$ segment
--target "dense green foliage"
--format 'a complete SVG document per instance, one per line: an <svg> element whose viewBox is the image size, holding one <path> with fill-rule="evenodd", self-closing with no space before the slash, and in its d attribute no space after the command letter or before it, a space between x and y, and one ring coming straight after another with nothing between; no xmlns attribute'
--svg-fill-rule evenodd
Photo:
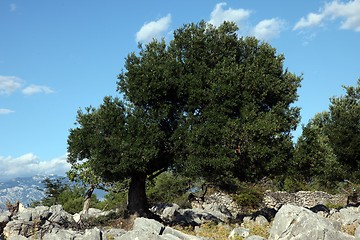
<svg viewBox="0 0 360 240"><path fill-rule="evenodd" d="M358 181L360 162L360 152L359 148L360 138L360 79L357 87L345 87L346 93L344 96L336 97L332 98L330 106L328 111L316 114L303 129L303 131L296 145L296 146L290 174L294 177L307 183L317 183L322 187L329 188L346 179L356 182Z"/></svg>
<svg viewBox="0 0 360 240"><path fill-rule="evenodd" d="M155 179L155 180L148 184L147 190L147 194L149 202L151 206L155 204L164 203L177 203L180 207L185 208L190 207L190 204L188 200L189 191L190 183L189 178L184 177L179 175L175 175L170 172L164 172Z"/></svg>
<svg viewBox="0 0 360 240"><path fill-rule="evenodd" d="M329 137L330 143L338 160L344 167L344 169L347 173L346 177L353 179L354 181L359 179L360 169L360 149L359 145L360 141L360 79L359 79L356 86L350 86L344 87L347 93L343 96L331 98L331 104L329 109L330 121L326 132Z"/></svg>
<svg viewBox="0 0 360 240"><path fill-rule="evenodd" d="M47 177L41 182L45 185L45 189L44 192L46 196L42 201L43 204L47 206L49 206L59 204L59 197L61 193L65 191L68 187L63 181L65 180L63 178L51 179Z"/></svg>
<svg viewBox="0 0 360 240"><path fill-rule="evenodd" d="M266 43L261 43L255 38L239 38L236 33L237 29L236 24L226 23L216 28L203 22L183 26L174 32L174 37L169 44L155 40L144 47L140 45L140 53L132 53L126 58L125 71L119 75L118 90L124 97L125 103L116 98L106 97L98 108L90 107L78 112L76 128L70 130L68 141L69 149L68 161L74 166L85 161L92 172L106 182L129 180L129 209L138 212L146 209L145 183L159 172L169 169L194 178L203 177L209 181L218 182L234 177L244 180L255 180L263 177L284 174L287 161L291 156L292 149L291 134L299 120L299 109L290 105L297 99L297 90L301 79L283 68L284 56L276 54L276 50Z"/></svg>
<svg viewBox="0 0 360 240"><path fill-rule="evenodd" d="M45 186L44 193L45 191L46 196L42 199L40 201L34 202L30 205L33 207L41 205L48 206L59 204L63 206L64 210L72 214L78 213L83 209L84 199L86 188L79 185L69 185L65 183L63 178L59 179L54 179L46 178L43 182ZM91 207L96 207L99 201L97 200L96 195L92 195Z"/></svg>

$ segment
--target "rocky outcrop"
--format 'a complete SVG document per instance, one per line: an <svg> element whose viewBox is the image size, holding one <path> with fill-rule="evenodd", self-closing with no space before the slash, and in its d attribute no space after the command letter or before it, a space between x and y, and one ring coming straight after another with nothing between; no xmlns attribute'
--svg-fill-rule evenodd
<svg viewBox="0 0 360 240"><path fill-rule="evenodd" d="M32 239L55 240L93 240L112 239L116 240L127 239L150 239L177 240L181 239L190 240L199 240L203 238L188 235L165 225L152 219L140 218L135 219L133 225L133 229L129 231L114 228L108 229L104 229L97 227L86 229L81 228L87 219L94 218L112 213L109 211L105 212L95 209L89 209L88 214L78 214L72 215L63 210L62 205L57 205L49 207L24 208L15 215L11 217L9 212L5 212L0 215L0 223L3 227L1 234L0 239Z"/></svg>
<svg viewBox="0 0 360 240"><path fill-rule="evenodd" d="M270 234L269 240L305 240L309 239L316 240L354 240L355 237L340 231L342 230L338 223L317 215L317 214L305 208L291 205L283 205L280 209L276 215L271 229ZM358 215L358 220L360 217Z"/></svg>
<svg viewBox="0 0 360 240"><path fill-rule="evenodd" d="M152 211L160 216L163 221L170 225L175 224L185 226L199 226L204 223L211 221L216 223L223 222L229 222L233 217L229 211L221 211L220 209L214 210L208 210L196 208L188 209L182 209L176 204L172 204L168 205L160 205L152 208Z"/></svg>
<svg viewBox="0 0 360 240"><path fill-rule="evenodd" d="M0 223L2 227L2 235L7 239L13 239L78 240L94 240L111 239L115 240L128 239L142 239L177 240L181 239L190 240L199 240L204 238L187 234L175 229L171 225L179 225L194 226L194 235L200 233L195 229L201 229L204 223L214 222L220 225L229 227L229 239L237 239L241 237L247 240L267 240L262 236L253 235L251 226L261 226L270 233L268 240L299 240L303 239L326 240L349 240L360 239L360 207L349 207L338 210L334 209L329 210L322 206L310 209L288 204L283 205L270 223L269 216L274 213L268 209L235 219L219 210L189 209L182 209L176 204L157 206L152 210L162 217L163 223L150 219L142 218L131 219L132 227L128 230L117 228L90 227L85 224L86 220L113 213L90 209L87 214L78 214L72 215L63 210L62 206L58 205L50 207L22 208L15 214L8 212L0 213ZM238 221L237 226L232 228L226 223L230 220Z"/></svg>

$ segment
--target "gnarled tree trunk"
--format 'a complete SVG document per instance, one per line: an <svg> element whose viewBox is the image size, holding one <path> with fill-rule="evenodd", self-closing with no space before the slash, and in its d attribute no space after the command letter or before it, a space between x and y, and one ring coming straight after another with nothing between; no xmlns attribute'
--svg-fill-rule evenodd
<svg viewBox="0 0 360 240"><path fill-rule="evenodd" d="M91 197L93 192L95 188L95 185L92 184L86 193L84 200L83 211L83 213L88 213L88 212L90 205Z"/></svg>
<svg viewBox="0 0 360 240"><path fill-rule="evenodd" d="M128 194L128 198L127 207L130 215L131 214L135 214L141 216L146 215L148 211L148 204L146 194L146 177L147 177L145 173L140 173L132 176L130 183Z"/></svg>

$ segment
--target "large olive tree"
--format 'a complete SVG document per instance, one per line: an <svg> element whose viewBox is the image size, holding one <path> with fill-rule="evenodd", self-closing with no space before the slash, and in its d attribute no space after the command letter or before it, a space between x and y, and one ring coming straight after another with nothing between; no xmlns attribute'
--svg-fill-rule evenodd
<svg viewBox="0 0 360 240"><path fill-rule="evenodd" d="M80 161L88 161L94 173L106 181L120 181L129 180L128 209L133 213L146 213L147 205L145 187L146 179L155 177L159 173L169 169L196 177L202 177L214 181L219 181L230 176L253 180L266 175L274 175L284 172L284 166L292 148L290 132L296 127L299 119L299 109L290 105L297 99L297 91L301 78L283 69L284 57L267 43L260 43L256 38L238 38L236 24L226 22L217 28L203 22L185 25L174 32L174 38L168 43L155 40L144 46L140 46L139 53L130 53L126 59L125 70L119 75L118 90L123 99L106 97L103 104L97 108L91 107L78 112L77 126L70 130L68 162L75 164Z"/></svg>

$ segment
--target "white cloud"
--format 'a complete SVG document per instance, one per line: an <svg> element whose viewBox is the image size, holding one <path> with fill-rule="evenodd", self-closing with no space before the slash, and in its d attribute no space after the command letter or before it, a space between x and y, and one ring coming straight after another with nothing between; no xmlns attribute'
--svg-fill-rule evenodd
<svg viewBox="0 0 360 240"><path fill-rule="evenodd" d="M23 82L20 78L13 76L0 76L0 95L8 95L21 88L22 82Z"/></svg>
<svg viewBox="0 0 360 240"><path fill-rule="evenodd" d="M22 93L26 95L32 95L38 93L44 93L49 94L55 92L52 89L46 86L35 85L33 84L28 86L22 90Z"/></svg>
<svg viewBox="0 0 360 240"><path fill-rule="evenodd" d="M15 112L13 110L7 109L0 109L0 115L5 115Z"/></svg>
<svg viewBox="0 0 360 240"><path fill-rule="evenodd" d="M303 28L318 26L321 26L325 20L329 19L333 20L340 19L342 20L340 27L342 29L346 29L353 30L360 33L360 0L351 0L346 3L335 0L331 2L326 4L325 4L323 8L317 13L309 13L306 18L301 18L294 26L293 30L297 30Z"/></svg>
<svg viewBox="0 0 360 240"><path fill-rule="evenodd" d="M235 9L229 8L225 10L224 8L227 4L223 2L216 4L216 5L214 9L211 13L211 18L209 21L209 23L215 26L219 26L220 25L225 21L230 21L234 22L239 26L240 26L242 22L248 18L250 16L251 12L252 11L239 8L241 9Z"/></svg>
<svg viewBox="0 0 360 240"><path fill-rule="evenodd" d="M258 38L258 39L267 40L278 37L279 36L281 31L284 29L285 23L283 20L275 18L271 18L273 19L266 19L261 21L255 26L251 32L251 36L252 35Z"/></svg>
<svg viewBox="0 0 360 240"><path fill-rule="evenodd" d="M12 3L11 5L10 3L10 10L11 12L15 12L17 9L18 8L16 4Z"/></svg>
<svg viewBox="0 0 360 240"><path fill-rule="evenodd" d="M171 16L169 13L167 16L163 17L156 21L152 21L148 23L145 23L141 28L136 34L136 41L139 42L148 42L152 40L153 38L157 39L163 36L163 35L168 29L170 25L171 21Z"/></svg>
<svg viewBox="0 0 360 240"><path fill-rule="evenodd" d="M295 25L293 29L295 30L303 28L317 26L321 24L324 17L323 14L321 14L309 13L306 18L302 17Z"/></svg>
<svg viewBox="0 0 360 240"><path fill-rule="evenodd" d="M28 153L16 158L10 157L4 157L0 156L0 179L5 180L3 179L8 179L18 177L25 177L32 176L40 174L41 175L54 174L63 176L70 168L70 164L66 160L68 155L64 155L60 157L52 159L48 161L41 161L37 156L32 153Z"/></svg>

